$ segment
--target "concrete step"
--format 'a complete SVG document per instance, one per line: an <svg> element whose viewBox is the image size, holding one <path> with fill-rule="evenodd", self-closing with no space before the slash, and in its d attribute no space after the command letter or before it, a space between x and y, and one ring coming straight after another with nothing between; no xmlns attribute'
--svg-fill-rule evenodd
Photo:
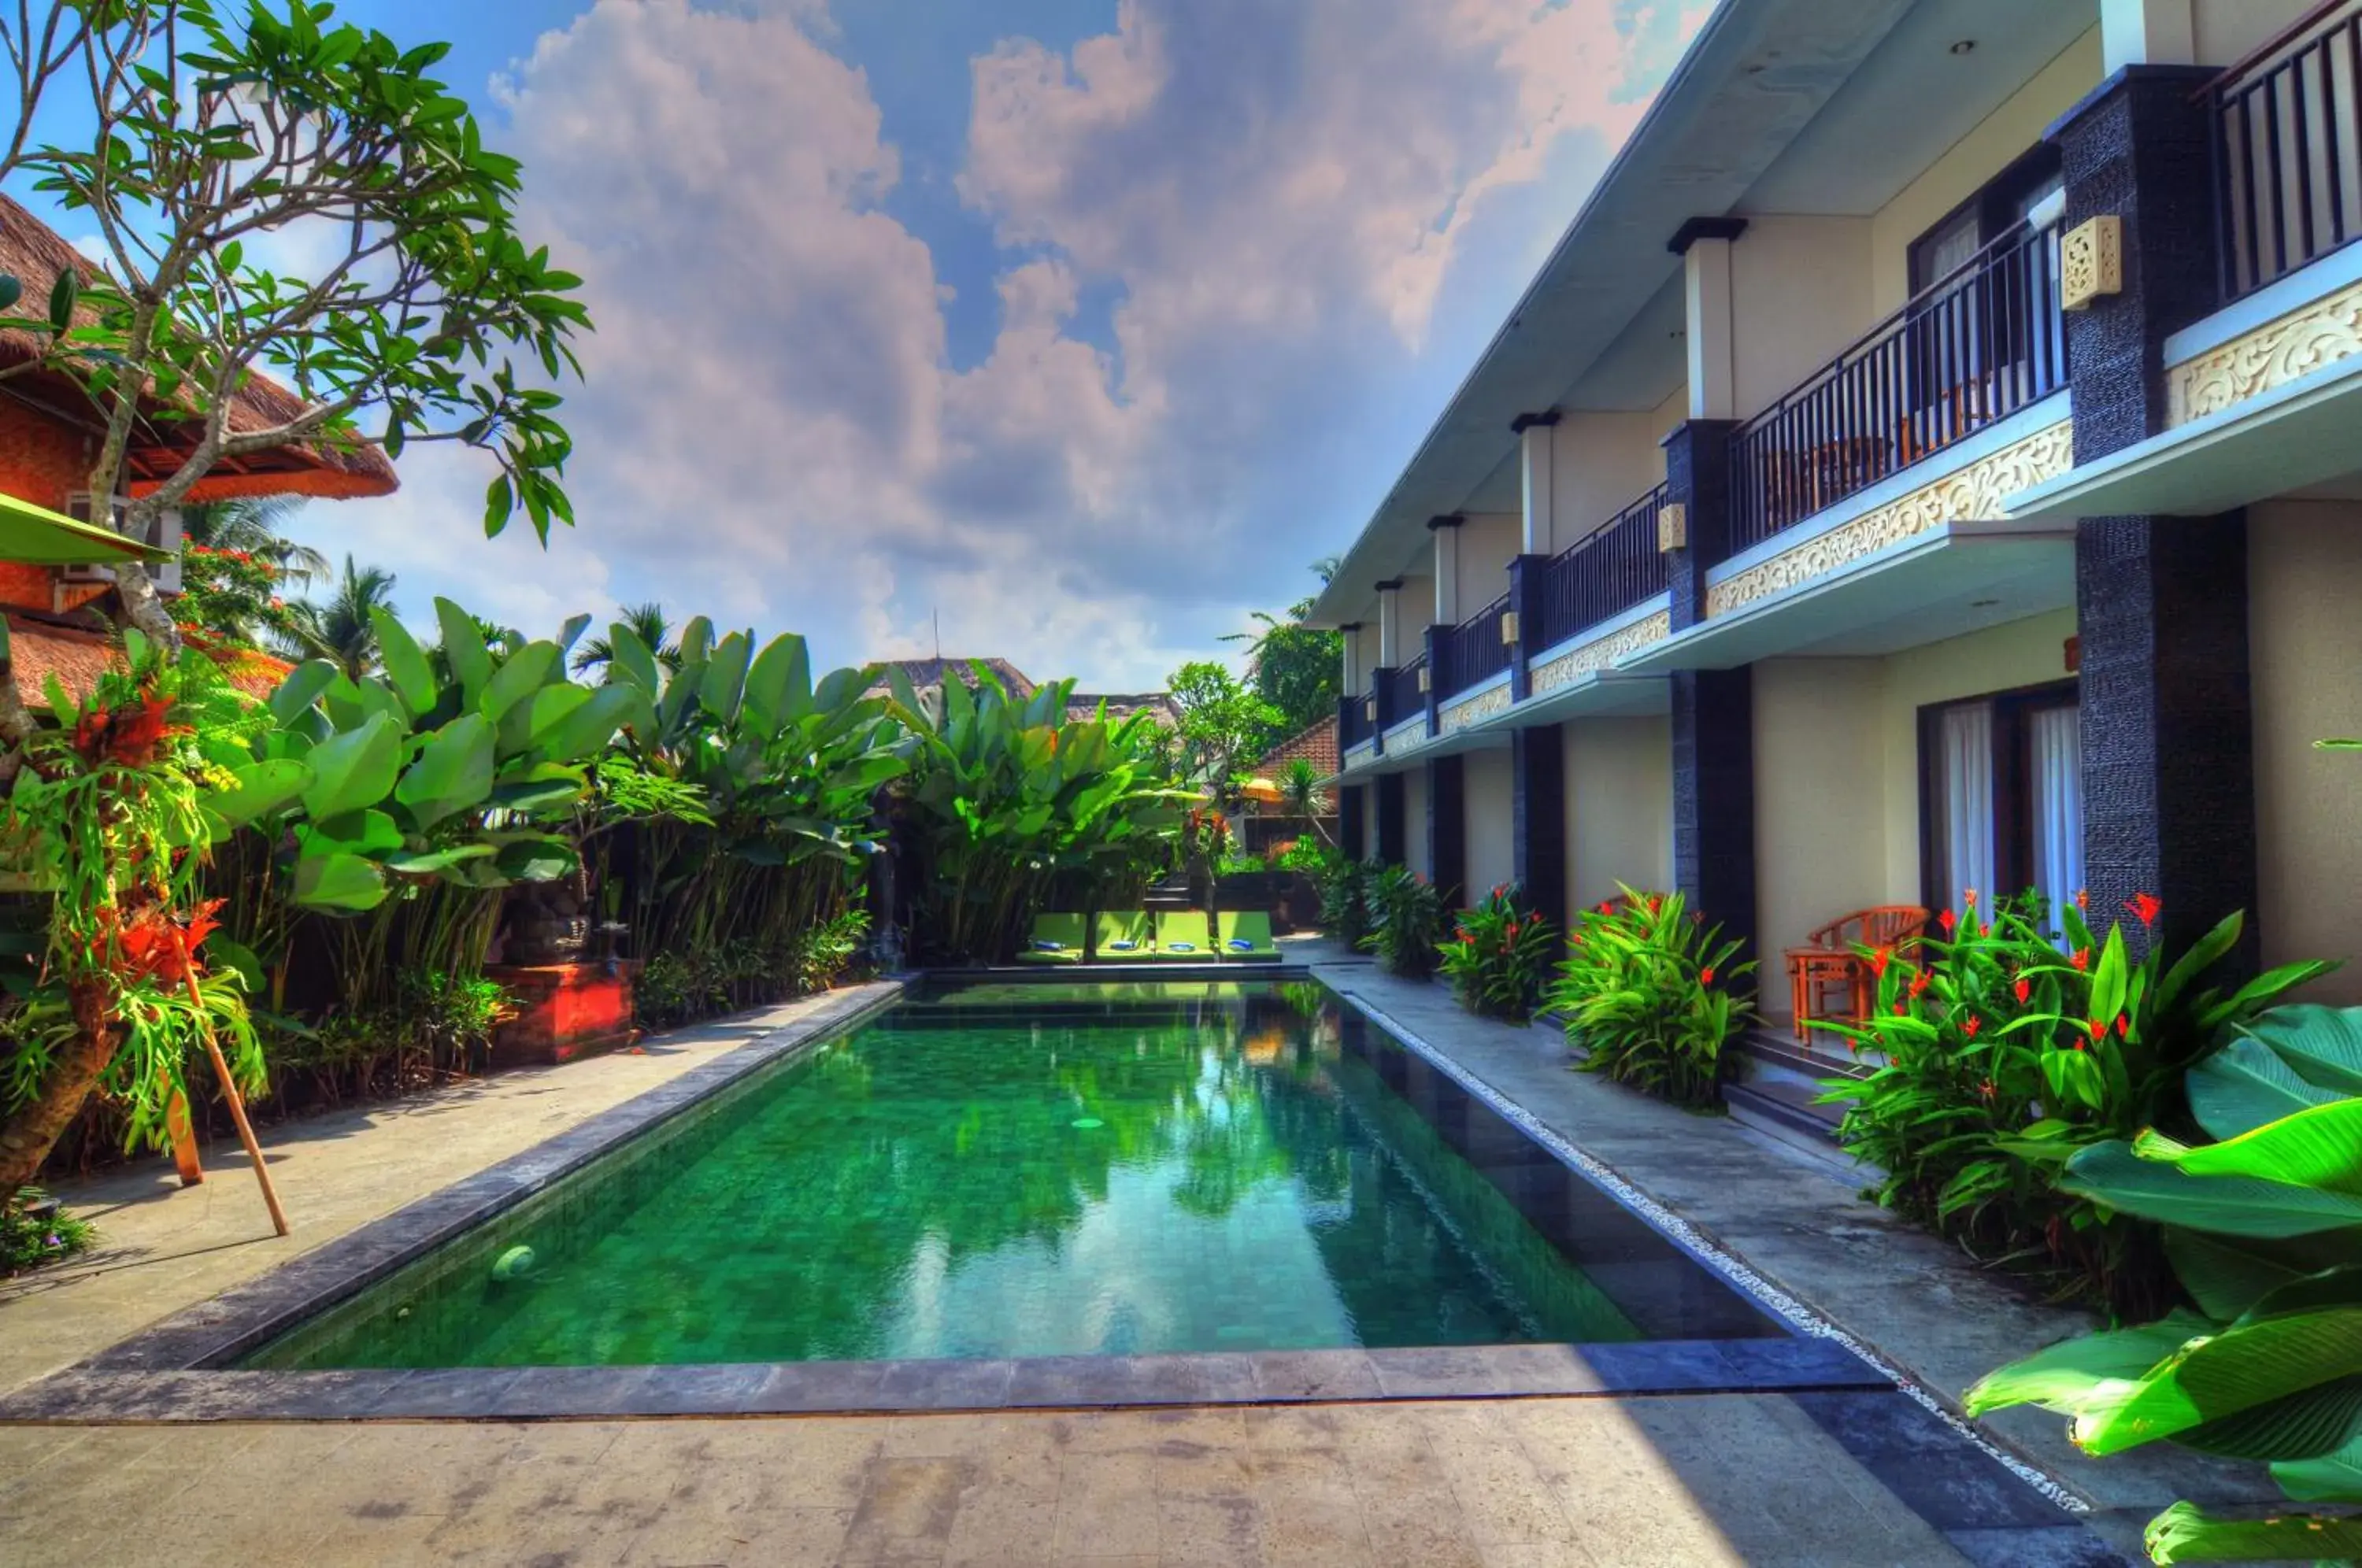
<svg viewBox="0 0 2362 1568"><path fill-rule="evenodd" d="M1788 1068L1812 1078L1867 1077L1872 1066L1845 1051L1837 1038L1816 1033L1809 1042L1799 1042L1788 1032L1756 1028L1740 1036L1732 1043L1750 1061Z"/></svg>

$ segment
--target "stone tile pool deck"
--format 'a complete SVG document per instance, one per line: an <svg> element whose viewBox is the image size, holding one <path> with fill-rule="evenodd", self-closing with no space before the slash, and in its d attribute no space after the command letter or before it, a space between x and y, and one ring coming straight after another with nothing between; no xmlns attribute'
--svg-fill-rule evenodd
<svg viewBox="0 0 2362 1568"><path fill-rule="evenodd" d="M846 1416L748 1413L739 1419L426 1422L0 1425L0 1562L1697 1562L2095 1564L2114 1560L2079 1523L1873 1378L1745 1378L1752 1392L1621 1392L1615 1377L1533 1382L1527 1397L1468 1401L1468 1361L1399 1352L1351 1368L1312 1368L1291 1405ZM270 1238L250 1179L233 1158L192 1193L152 1167L65 1189L77 1207L100 1207L107 1250L76 1269L0 1286L0 1394L13 1390L690 1072L773 1030L863 1001L842 993L649 1043L648 1050L271 1130L265 1141L299 1230L284 1242ZM1290 957L1562 1132L1944 1398L1988 1366L1987 1340L2016 1349L2070 1332L2080 1320L2038 1309L1859 1200L1826 1169L1720 1121L1695 1119L1568 1072L1554 1037L1469 1021L1440 988L1404 986L1314 944L1291 944ZM2037 1428L2012 1440L2097 1507L2096 1523L2118 1540L2190 1474L2054 1463ZM1023 1363L994 1386L1003 1399L1028 1376L1054 1403L1057 1368ZM545 1399L520 1413L561 1415L563 1399Z"/></svg>

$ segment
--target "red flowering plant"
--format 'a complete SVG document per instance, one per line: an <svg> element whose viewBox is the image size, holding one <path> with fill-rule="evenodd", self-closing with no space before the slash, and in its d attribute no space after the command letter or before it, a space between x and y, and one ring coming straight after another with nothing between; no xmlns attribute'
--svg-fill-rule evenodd
<svg viewBox="0 0 2362 1568"><path fill-rule="evenodd" d="M1548 919L1521 906L1514 886L1497 884L1478 904L1458 915L1454 931L1440 950L1440 968L1451 983L1460 1004L1473 1013L1522 1023L1531 1019L1558 947L1557 929Z"/></svg>
<svg viewBox="0 0 2362 1568"><path fill-rule="evenodd" d="M1643 894L1626 888L1620 899L1603 901L1580 916L1544 1002L1564 1023L1570 1042L1586 1053L1579 1066L1683 1104L1706 1106L1719 1103L1724 1046L1752 1017L1753 1004L1741 984L1756 966L1740 958L1741 945L1686 910L1680 894Z"/></svg>
<svg viewBox="0 0 2362 1568"><path fill-rule="evenodd" d="M1838 1137L1851 1154L1885 1173L1873 1195L1988 1259L2033 1264L2068 1292L2093 1294L2122 1312L2161 1309L2169 1283L2151 1231L2059 1187L2066 1161L2087 1145L2188 1121L2180 1088L2183 1072L2243 1022L2332 966L2290 965L2225 991L2201 984L2237 945L2244 920L2235 912L2171 962L2157 942L2134 962L2121 924L2095 938L2080 900L2053 911L2031 891L1980 910L1974 893L1932 934L1905 950L1869 957L1878 986L1876 1006L1860 1025L1824 1023L1876 1063L1866 1077L1830 1080L1823 1101L1847 1106ZM2143 894L2125 907L2146 932L2161 911L2157 900Z"/></svg>
<svg viewBox="0 0 2362 1568"><path fill-rule="evenodd" d="M281 569L248 552L221 549L193 543L183 546L182 553L182 591L171 606L174 619L186 630L211 643L261 647L274 635L292 636L295 619L281 595Z"/></svg>

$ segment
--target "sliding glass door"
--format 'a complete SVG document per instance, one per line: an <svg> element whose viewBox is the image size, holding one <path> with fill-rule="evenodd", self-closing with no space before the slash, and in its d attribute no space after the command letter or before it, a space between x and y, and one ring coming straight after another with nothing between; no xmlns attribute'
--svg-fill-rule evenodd
<svg viewBox="0 0 2362 1568"><path fill-rule="evenodd" d="M1986 900L2032 888L2055 912L2083 887L2080 731L2075 686L2070 682L1937 705L1922 711L1923 880L1929 908L1962 910L1970 889Z"/></svg>

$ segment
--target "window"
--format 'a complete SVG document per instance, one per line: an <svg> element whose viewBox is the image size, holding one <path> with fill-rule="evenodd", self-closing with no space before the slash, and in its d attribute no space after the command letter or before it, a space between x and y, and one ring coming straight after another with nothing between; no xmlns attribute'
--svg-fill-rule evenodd
<svg viewBox="0 0 2362 1568"><path fill-rule="evenodd" d="M2016 244L2020 225L2046 225L2063 203L2063 176L2058 149L2046 144L2022 157L1917 238L1907 252L1912 296L1906 326L1913 426L1905 440L1915 455L1941 447L2047 389L2048 376L2035 374L2036 366L2056 367L2063 362L2063 337L2045 301L2057 299L2055 261Z"/></svg>
<svg viewBox="0 0 2362 1568"><path fill-rule="evenodd" d="M1989 899L2033 888L2056 910L2083 885L2080 730L2076 683L2067 682L1931 706L1921 711L1924 900L1933 909L1960 909L1970 889Z"/></svg>

